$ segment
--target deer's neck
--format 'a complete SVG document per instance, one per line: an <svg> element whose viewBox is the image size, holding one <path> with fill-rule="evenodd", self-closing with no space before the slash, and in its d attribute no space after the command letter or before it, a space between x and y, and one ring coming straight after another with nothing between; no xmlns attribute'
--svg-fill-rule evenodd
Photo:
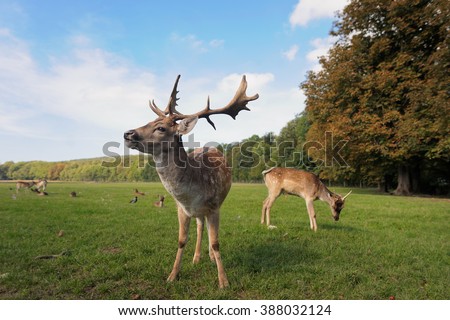
<svg viewBox="0 0 450 320"><path fill-rule="evenodd" d="M169 193L177 199L183 194L188 192L189 176L190 178L189 170L190 170L187 153L184 149L182 141L174 141L166 148L162 148L160 153L152 155L156 166L156 170L164 186Z"/></svg>
<svg viewBox="0 0 450 320"><path fill-rule="evenodd" d="M327 203L331 206L332 206L332 197L329 195L333 195L333 192L330 191L325 185L325 184L320 181L319 194L318 198L323 201Z"/></svg>
<svg viewBox="0 0 450 320"><path fill-rule="evenodd" d="M153 154L153 158L158 172L175 171L179 169L186 168L187 162L187 155L184 149L182 141L172 141L166 146L162 146L157 153Z"/></svg>
<svg viewBox="0 0 450 320"><path fill-rule="evenodd" d="M181 207L187 215L196 217L209 214L219 208L228 193L231 186L231 174L225 163L221 153L214 151L206 151L188 155L184 149L182 143L179 142L161 153L154 157L158 174L165 188L175 199L179 207Z"/></svg>

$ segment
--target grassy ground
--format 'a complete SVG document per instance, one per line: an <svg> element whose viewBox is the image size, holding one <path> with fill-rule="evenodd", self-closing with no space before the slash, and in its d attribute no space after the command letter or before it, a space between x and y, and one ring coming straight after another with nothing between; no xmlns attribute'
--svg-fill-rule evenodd
<svg viewBox="0 0 450 320"><path fill-rule="evenodd" d="M338 222L332 220L329 208L322 202L315 202L319 232L309 231L309 221L303 200L290 196L281 196L272 209L271 222L279 228L272 230L260 225L260 209L267 192L264 185L234 185L222 209L220 238L223 261L230 283L230 289L218 290L216 267L209 261L206 242L203 242L203 259L197 266L191 263L194 248L195 228L191 224L191 239L186 248L180 279L171 285L165 282L175 258L178 228L174 201L168 196L165 208L156 208L151 204L159 199L155 195L166 193L160 183L116 184L76 183L48 183L49 196L43 197L23 190L13 199L13 183L1 183L0 188L0 299L291 299L439 299L450 299L449 285L450 273L450 201L445 199L398 197L377 194L367 190L355 190L349 198ZM147 193L135 204L128 204L135 187ZM39 255L63 254L57 259L35 259ZM79 194L75 199L69 196L71 190ZM343 194L347 189L336 189Z"/></svg>

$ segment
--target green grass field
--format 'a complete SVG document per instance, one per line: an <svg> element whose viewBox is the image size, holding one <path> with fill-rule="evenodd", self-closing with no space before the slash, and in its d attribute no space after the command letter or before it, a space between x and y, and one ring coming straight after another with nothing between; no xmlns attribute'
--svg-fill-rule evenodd
<svg viewBox="0 0 450 320"><path fill-rule="evenodd" d="M191 263L195 242L195 220L191 225L190 240L186 248L179 280L168 285L165 281L171 269L176 253L178 229L175 202L167 196L165 209L152 206L157 194L167 194L160 183L123 183L111 184L89 183L49 183L47 190L49 194L46 198L22 189L14 200L15 185L11 183L0 183L0 299L299 299L440 299L450 299L450 203L448 199L401 197L378 194L370 190L356 189L349 198L338 222L332 220L330 211L326 204L319 201L315 203L319 231L315 233L309 229L309 220L303 199L282 195L272 209L271 221L278 229L269 230L260 224L261 205L266 195L265 185L235 184L222 208L220 235L221 253L231 287L223 290L218 289L216 267L208 260L207 241L203 241L203 259L197 266ZM135 204L129 204L134 187L147 193ZM37 256L63 253L62 257L54 259L36 259ZM79 194L75 199L69 196L71 190ZM343 193L349 190L337 188L336 192ZM64 234L57 236L62 229Z"/></svg>

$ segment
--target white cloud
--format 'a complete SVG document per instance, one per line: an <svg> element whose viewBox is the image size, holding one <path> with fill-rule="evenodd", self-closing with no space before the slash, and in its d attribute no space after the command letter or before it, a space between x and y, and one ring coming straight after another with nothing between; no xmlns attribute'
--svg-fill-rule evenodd
<svg viewBox="0 0 450 320"><path fill-rule="evenodd" d="M198 38L196 35L190 34L182 36L176 33L172 33L170 38L174 43L178 43L184 45L195 52L202 53L208 52L211 49L223 47L224 43L224 40L216 39L211 40L206 42Z"/></svg>
<svg viewBox="0 0 450 320"><path fill-rule="evenodd" d="M79 34L68 41L72 48L64 57L52 57L48 67L44 69L33 57L27 43L11 34L8 29L0 29L0 115L0 137L14 137L14 141L23 141L20 159L28 158L61 160L102 155L102 147L107 140L121 142L123 131L141 126L155 118L148 106L148 99L154 99L159 106L164 107L172 89L174 75L156 75L136 67L121 57L96 47L88 37ZM246 73L248 85L247 95L260 94L259 99L248 104L252 112L242 111L235 121L226 115L213 116L218 131L213 130L206 121L200 121L195 130L195 139L204 144L209 141L226 142L239 141L256 133L261 135L271 131L277 132L303 108L302 98L297 82L287 86L276 82L275 75L269 72L257 73ZM231 73L223 76L211 75L183 78L179 85L180 111L187 114L204 109L207 95L211 95L211 108L218 108L227 104L235 94L243 74ZM36 143L42 146L40 154L28 155L26 150L35 150ZM10 139L4 139L0 144L0 151L10 148ZM3 160L10 160L10 154L5 152Z"/></svg>
<svg viewBox="0 0 450 320"><path fill-rule="evenodd" d="M79 47L92 45L92 42L90 38L84 35L80 34L74 36L69 39L69 43L71 43L71 44Z"/></svg>
<svg viewBox="0 0 450 320"><path fill-rule="evenodd" d="M298 52L299 47L297 46L299 45L293 45L290 49L282 53L283 55L287 60L292 61L294 60Z"/></svg>
<svg viewBox="0 0 450 320"><path fill-rule="evenodd" d="M291 14L289 19L291 27L300 26L305 26L311 21L315 19L324 18L332 18L336 11L342 10L345 6L349 0L299 0L294 10Z"/></svg>
<svg viewBox="0 0 450 320"><path fill-rule="evenodd" d="M216 126L217 132L205 121L199 121L194 131L195 140L199 141L201 145L211 142L225 142L229 143L241 140L255 134L262 135L269 132L279 133L280 129L290 120L304 109L304 98L296 83L288 87L277 87L275 75L271 73L245 73L247 81L247 97L259 93L259 99L249 102L247 106L251 111L241 111L235 120L225 115L218 115L211 117ZM211 97L211 108L219 108L224 106L231 100L239 86L243 74L234 73L225 76L220 80L211 82L210 85L204 83L201 93L197 94L189 89L189 98L180 100L180 110L187 110L183 107L196 104L196 110L189 110L189 113L200 110L204 105L208 90Z"/></svg>
<svg viewBox="0 0 450 320"><path fill-rule="evenodd" d="M308 61L313 64L312 71L316 71L320 70L321 66L318 62L319 58L323 56L326 56L330 48L333 46L337 39L338 38L330 36L326 38L317 38L311 41L311 46L312 44L313 49L307 53L306 57L307 61Z"/></svg>
<svg viewBox="0 0 450 320"><path fill-rule="evenodd" d="M223 47L224 43L224 40L214 39L210 41L209 42L209 46L213 48L218 48Z"/></svg>
<svg viewBox="0 0 450 320"><path fill-rule="evenodd" d="M211 108L216 109L225 106L233 97L238 88L244 74L246 75L247 85L247 96L252 96L258 93L259 99L249 102L247 106L251 111L241 111L235 120L226 115L217 115L210 117L217 127L216 131L204 120L198 122L192 136L199 146L212 142L229 143L242 140L254 134L262 135L269 132L274 132L278 134L280 129L297 114L304 109L304 97L298 87L298 82L286 87L278 83L274 74L269 72L263 73L248 73L234 73L226 75L218 79L205 77L201 78L181 78L178 88L180 92L178 96L180 98L178 110L186 115L199 111L205 107L208 95L211 101ZM167 84L166 88L162 89L168 97L172 84ZM183 141L188 141L189 137L185 137ZM167 101L163 100L162 106Z"/></svg>
<svg viewBox="0 0 450 320"><path fill-rule="evenodd" d="M63 59L53 58L49 70L42 70L38 68L26 44L3 28L0 32L0 85L0 114L9 116L2 119L2 124L9 124L1 127L0 131L13 133L33 131L37 134L41 131L42 124L25 122L30 115L45 114L61 117L78 122L83 126L87 123L102 128L115 128L136 118L132 111L134 108L144 105L149 96L156 92L154 85L154 76L148 72L138 70L127 65L126 61L100 49L87 46L89 41L78 36L73 43L83 44L83 47L74 47L71 53Z"/></svg>
<svg viewBox="0 0 450 320"><path fill-rule="evenodd" d="M254 73L246 73L245 75L248 84L250 83L253 90L261 89L274 80L274 75L271 73L262 73L258 74ZM235 92L239 85L242 78L243 74L234 73L227 76L220 81L218 87L222 92L228 93Z"/></svg>

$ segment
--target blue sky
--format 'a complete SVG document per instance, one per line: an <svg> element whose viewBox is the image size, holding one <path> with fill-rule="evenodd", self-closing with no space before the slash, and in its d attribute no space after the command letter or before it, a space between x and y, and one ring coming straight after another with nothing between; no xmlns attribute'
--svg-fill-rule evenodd
<svg viewBox="0 0 450 320"><path fill-rule="evenodd" d="M212 108L223 106L232 98L243 74L247 74L248 96L259 92L260 98L249 104L251 112L241 112L235 121L226 116L215 116L216 132L204 121L199 121L194 131L194 139L202 144L210 142L228 143L241 140L255 134L278 133L285 124L304 109L304 97L298 87L309 70L318 70L317 57L325 54L334 40L329 35L335 12L345 6L346 0L236 1L97 1L27 1L1 0L0 5L0 162L37 160L58 161L103 156L103 146L109 142L120 142L119 148L109 148L110 152L124 153L122 137L124 131L141 126L155 118L148 106L149 98L162 107L166 106L176 75L181 74L179 86L179 111L192 113L203 108L209 94Z"/></svg>

